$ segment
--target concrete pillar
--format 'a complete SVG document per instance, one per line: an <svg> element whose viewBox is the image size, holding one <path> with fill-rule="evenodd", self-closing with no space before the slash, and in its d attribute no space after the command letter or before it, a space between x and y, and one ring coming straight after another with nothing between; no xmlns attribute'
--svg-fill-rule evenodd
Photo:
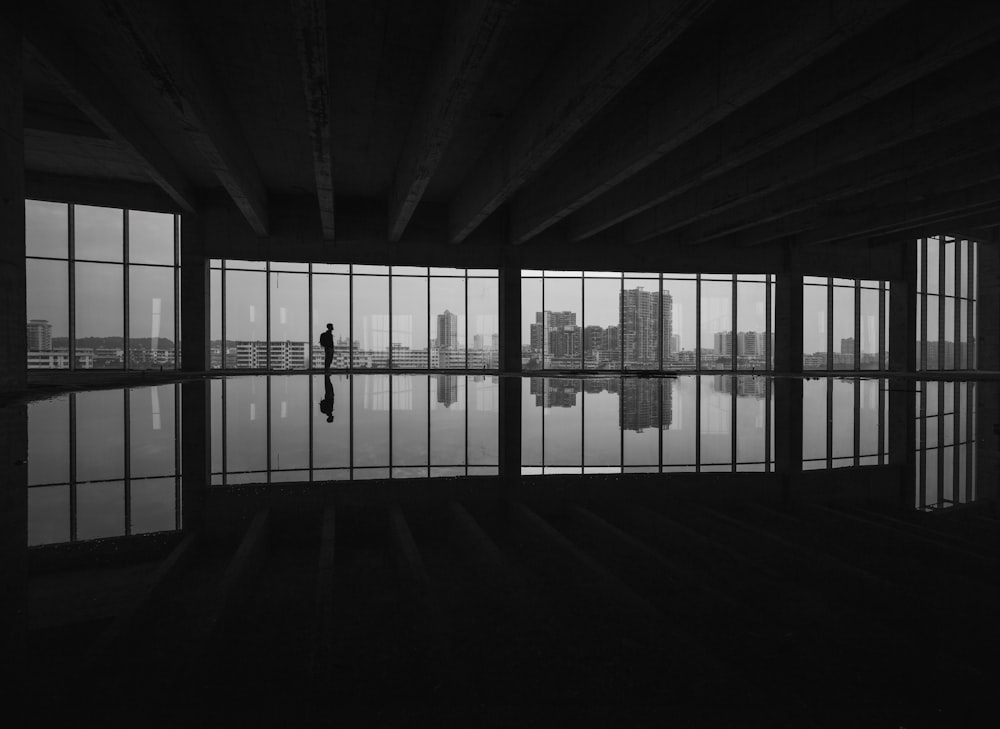
<svg viewBox="0 0 1000 729"><path fill-rule="evenodd" d="M774 367L776 372L789 373L802 373L803 347L803 278L801 274L781 273L776 276L774 309L775 329L775 338Z"/></svg>
<svg viewBox="0 0 1000 729"><path fill-rule="evenodd" d="M917 293L916 241L904 241L899 244L899 275L889 281L890 287L888 307L889 329L889 341L888 370L894 372L915 372L917 367Z"/></svg>
<svg viewBox="0 0 1000 729"><path fill-rule="evenodd" d="M785 501L795 499L794 489L802 470L803 386L802 380L797 377L773 379L774 395L774 428L775 472L780 476Z"/></svg>
<svg viewBox="0 0 1000 729"><path fill-rule="evenodd" d="M181 217L181 282L182 354L181 369L185 371L207 371L210 367L210 288L209 260L205 253L197 218L193 215L187 214Z"/></svg>
<svg viewBox="0 0 1000 729"><path fill-rule="evenodd" d="M181 396L182 406L182 496L183 510L182 517L184 529L192 531L203 530L206 492L211 482L211 404L209 379L183 383Z"/></svg>
<svg viewBox="0 0 1000 729"><path fill-rule="evenodd" d="M505 252L499 274L500 299L499 303L500 347L501 362L499 430L500 434L499 467L500 476L508 483L519 477L521 464L521 349L520 345L521 309L521 274L519 250L509 246Z"/></svg>
<svg viewBox="0 0 1000 729"><path fill-rule="evenodd" d="M0 393L23 389L26 384L26 279L25 272L24 159L22 81L22 52L20 3L8 3L0 11Z"/></svg>
<svg viewBox="0 0 1000 729"><path fill-rule="evenodd" d="M27 535L27 405L21 404L0 408L0 499L0 652L8 666L20 666L18 659L24 649Z"/></svg>
<svg viewBox="0 0 1000 729"><path fill-rule="evenodd" d="M993 229L989 242L981 242L978 248L977 324L976 339L978 369L995 372L1000 371L1000 227ZM995 513L1000 510L1000 488L998 484L1000 461L1000 383L994 380L977 382L976 390L976 499L992 502Z"/></svg>

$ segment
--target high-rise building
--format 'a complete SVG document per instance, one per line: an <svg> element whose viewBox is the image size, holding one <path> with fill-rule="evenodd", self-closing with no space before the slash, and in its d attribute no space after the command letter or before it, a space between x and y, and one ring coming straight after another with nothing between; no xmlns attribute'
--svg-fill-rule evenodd
<svg viewBox="0 0 1000 729"><path fill-rule="evenodd" d="M854 336L840 339L840 354L853 355L855 352L855 341Z"/></svg>
<svg viewBox="0 0 1000 729"><path fill-rule="evenodd" d="M48 320L33 319L27 322L27 338L28 342L27 347L29 351L46 351L51 350L51 331L52 327Z"/></svg>
<svg viewBox="0 0 1000 729"><path fill-rule="evenodd" d="M437 338L436 343L438 349L458 349L458 316L446 309L444 313L437 315Z"/></svg>
<svg viewBox="0 0 1000 729"><path fill-rule="evenodd" d="M659 362L661 340L664 345L664 357L669 357L673 333L672 322L672 297L668 291L660 292L646 292L642 286L636 288L622 291L620 295L620 305L621 319L624 325L624 340L625 364L655 365Z"/></svg>

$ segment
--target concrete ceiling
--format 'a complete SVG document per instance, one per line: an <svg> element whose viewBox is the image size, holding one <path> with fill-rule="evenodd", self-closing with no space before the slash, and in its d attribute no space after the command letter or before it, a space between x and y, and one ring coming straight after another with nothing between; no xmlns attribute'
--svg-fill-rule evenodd
<svg viewBox="0 0 1000 729"><path fill-rule="evenodd" d="M325 2L321 0L90 0L40 0L25 5L25 166L29 196L72 200L77 192L105 189L126 197L120 204L193 212L224 194L259 237L269 235L276 204L289 198L313 214L323 238L339 241L337 220L358 210L377 216L387 240L406 242L411 219L421 210L436 210L432 225L443 243L462 244L488 219L500 217L512 245L575 246L585 241L630 246L759 245L775 241L801 245L973 228L1000 223L1000 15L1000 5L892 0L779 1L763 4L719 0L668 0L637 4L555 0L514 0Z"/></svg>

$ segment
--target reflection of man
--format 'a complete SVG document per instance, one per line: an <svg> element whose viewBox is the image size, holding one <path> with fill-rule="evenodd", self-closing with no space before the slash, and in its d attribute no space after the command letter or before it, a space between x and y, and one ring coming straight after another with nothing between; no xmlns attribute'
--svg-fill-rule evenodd
<svg viewBox="0 0 1000 729"><path fill-rule="evenodd" d="M324 399L319 404L320 411L327 416L327 422L333 422L334 418L333 412L335 395L332 383L329 375L326 375L324 385Z"/></svg>
<svg viewBox="0 0 1000 729"><path fill-rule="evenodd" d="M326 330L320 335L319 342L324 349L324 371L329 372L334 350L334 346L332 334L334 327L332 323L327 323Z"/></svg>

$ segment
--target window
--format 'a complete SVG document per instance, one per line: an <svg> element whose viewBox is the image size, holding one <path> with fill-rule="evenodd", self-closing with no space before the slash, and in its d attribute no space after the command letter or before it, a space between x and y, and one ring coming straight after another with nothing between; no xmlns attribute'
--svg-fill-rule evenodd
<svg viewBox="0 0 1000 729"><path fill-rule="evenodd" d="M976 298L977 284L976 267L978 244L973 241L947 236L924 238L917 242L917 370L971 370L976 368Z"/></svg>
<svg viewBox="0 0 1000 729"><path fill-rule="evenodd" d="M418 267L260 262L216 259L211 262L211 367L230 369L300 370L323 367L324 353L317 340L327 323L333 324L334 350L333 369L497 369L499 364L499 330L497 271Z"/></svg>
<svg viewBox="0 0 1000 729"><path fill-rule="evenodd" d="M178 363L177 328L179 317L178 215L29 200L25 201L27 301L27 368L32 369L174 369Z"/></svg>
<svg viewBox="0 0 1000 729"><path fill-rule="evenodd" d="M803 280L803 370L888 370L888 320L889 282L882 281L816 277L806 276Z"/></svg>

